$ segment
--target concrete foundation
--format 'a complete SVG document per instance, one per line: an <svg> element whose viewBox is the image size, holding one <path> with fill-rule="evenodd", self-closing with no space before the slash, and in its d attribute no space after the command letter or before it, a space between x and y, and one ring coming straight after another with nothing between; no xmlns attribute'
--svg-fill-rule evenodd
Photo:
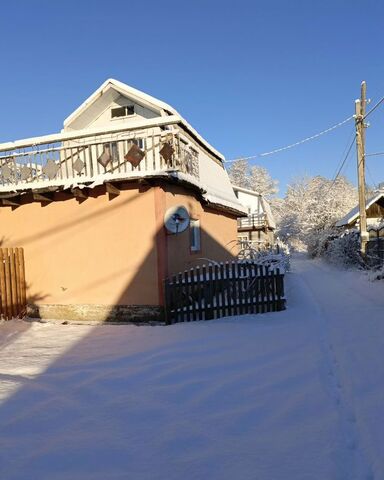
<svg viewBox="0 0 384 480"><path fill-rule="evenodd" d="M163 308L159 306L147 305L101 305L93 304L71 305L43 304L38 305L34 304L27 306L27 316L31 318L47 319L69 321L81 321L107 323L111 322L116 323L148 323L159 322L164 323L164 315Z"/></svg>

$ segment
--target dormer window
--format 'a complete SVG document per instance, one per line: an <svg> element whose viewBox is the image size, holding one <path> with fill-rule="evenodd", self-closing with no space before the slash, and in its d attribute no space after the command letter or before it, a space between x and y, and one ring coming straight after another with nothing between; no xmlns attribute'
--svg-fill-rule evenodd
<svg viewBox="0 0 384 480"><path fill-rule="evenodd" d="M111 118L116 118L125 117L129 116L134 115L135 112L134 105L128 105L130 106L125 106L113 108L111 110Z"/></svg>

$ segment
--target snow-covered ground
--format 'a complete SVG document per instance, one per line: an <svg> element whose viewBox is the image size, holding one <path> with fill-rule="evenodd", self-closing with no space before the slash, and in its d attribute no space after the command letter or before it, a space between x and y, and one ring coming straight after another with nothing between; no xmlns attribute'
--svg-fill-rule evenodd
<svg viewBox="0 0 384 480"><path fill-rule="evenodd" d="M68 325L16 322L0 324L0 480L118 480L202 480L379 480L384 478L384 283L369 283L362 274L335 270L318 262L297 258L287 279L288 309L284 312L162 327Z"/></svg>

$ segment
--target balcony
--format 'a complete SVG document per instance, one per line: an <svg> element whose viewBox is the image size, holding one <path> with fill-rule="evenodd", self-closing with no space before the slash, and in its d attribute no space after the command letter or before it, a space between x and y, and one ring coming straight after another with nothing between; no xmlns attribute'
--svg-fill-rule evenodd
<svg viewBox="0 0 384 480"><path fill-rule="evenodd" d="M248 217L240 218L237 221L238 227L238 231L247 231L256 230L264 228L268 226L266 214L262 213L260 214L253 214L246 216Z"/></svg>
<svg viewBox="0 0 384 480"><path fill-rule="evenodd" d="M30 190L51 189L55 187L72 188L78 185L93 186L109 181L144 177L149 176L170 175L174 172L179 172L196 181L199 179L199 161L198 148L191 139L176 125L171 125L169 121L164 120L142 128L126 128L103 130L79 130L3 144L0 144L0 193L25 191Z"/></svg>

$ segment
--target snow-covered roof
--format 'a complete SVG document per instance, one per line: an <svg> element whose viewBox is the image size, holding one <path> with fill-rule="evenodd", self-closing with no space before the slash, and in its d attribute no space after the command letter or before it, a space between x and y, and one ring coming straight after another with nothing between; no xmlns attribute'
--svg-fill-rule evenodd
<svg viewBox="0 0 384 480"><path fill-rule="evenodd" d="M179 113L170 105L154 97L115 79L109 78L93 93L73 112L64 120L64 130L67 130L74 121L87 109L103 95L107 93L112 88L122 95L126 96L151 109L159 111L160 116L172 115L178 117L179 123L203 145L209 151L222 161L224 161L224 156L205 140Z"/></svg>
<svg viewBox="0 0 384 480"><path fill-rule="evenodd" d="M265 214L266 214L267 222L270 228L275 229L276 229L276 223L273 216L270 205L267 201L262 195L261 197L261 201Z"/></svg>
<svg viewBox="0 0 384 480"><path fill-rule="evenodd" d="M354 208L346 215L335 224L336 227L340 227L349 225L353 222L358 219L359 215L359 207L358 205ZM372 205L382 198L384 198L384 192L379 192L375 195L366 201L366 210Z"/></svg>
<svg viewBox="0 0 384 480"><path fill-rule="evenodd" d="M255 196L259 196L262 195L258 192L254 190L247 189L239 186L233 185L232 185L234 190L249 194Z"/></svg>

